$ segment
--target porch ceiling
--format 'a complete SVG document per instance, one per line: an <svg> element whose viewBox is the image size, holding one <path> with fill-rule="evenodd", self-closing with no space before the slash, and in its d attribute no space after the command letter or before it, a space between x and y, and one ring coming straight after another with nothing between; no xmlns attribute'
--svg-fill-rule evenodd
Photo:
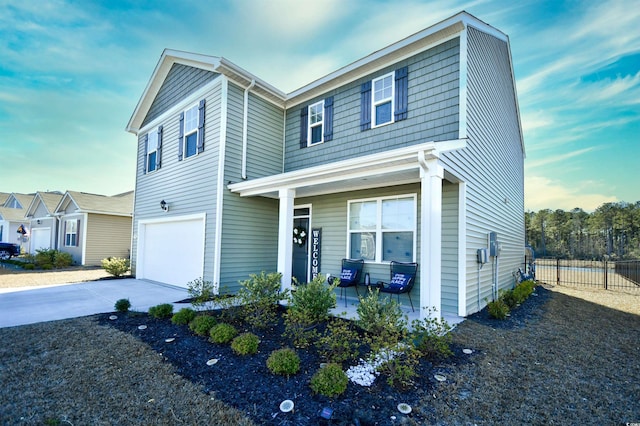
<svg viewBox="0 0 640 426"><path fill-rule="evenodd" d="M280 189L294 189L296 193L296 198L364 189L400 185L420 181L420 170L424 165L421 160L436 158L443 152L460 149L466 146L466 140L453 140L440 142L430 142L385 152L368 155L266 177L228 185L229 190L242 196L260 196L274 198L278 198Z"/></svg>

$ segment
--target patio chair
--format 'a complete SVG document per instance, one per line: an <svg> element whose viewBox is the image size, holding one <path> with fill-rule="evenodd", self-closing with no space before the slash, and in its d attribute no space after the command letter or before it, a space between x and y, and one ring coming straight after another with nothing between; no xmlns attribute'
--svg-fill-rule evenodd
<svg viewBox="0 0 640 426"><path fill-rule="evenodd" d="M399 296L403 293L407 293L411 306L413 312L415 312L411 297L411 291L416 279L418 264L416 263L407 263L392 261L390 264L390 276L391 280L388 284L384 283L380 288L379 291L383 293L396 294L399 302Z"/></svg>
<svg viewBox="0 0 640 426"><path fill-rule="evenodd" d="M329 284L332 284L335 278L339 278L340 281L338 285L340 289L340 296L345 300L345 307L347 306L346 297L346 287L354 287L358 296L359 296L357 286L361 279L364 262L362 259L342 259L342 269L339 277L333 277L329 274L328 280Z"/></svg>

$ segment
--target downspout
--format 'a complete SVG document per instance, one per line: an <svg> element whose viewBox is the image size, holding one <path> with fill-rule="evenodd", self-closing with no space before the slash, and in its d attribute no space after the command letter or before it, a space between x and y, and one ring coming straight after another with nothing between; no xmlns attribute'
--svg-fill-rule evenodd
<svg viewBox="0 0 640 426"><path fill-rule="evenodd" d="M242 149L242 165L241 176L243 180L247 180L247 158L248 136L248 110L249 92L255 85L255 79L252 79L250 84L244 91L244 99L243 122Z"/></svg>

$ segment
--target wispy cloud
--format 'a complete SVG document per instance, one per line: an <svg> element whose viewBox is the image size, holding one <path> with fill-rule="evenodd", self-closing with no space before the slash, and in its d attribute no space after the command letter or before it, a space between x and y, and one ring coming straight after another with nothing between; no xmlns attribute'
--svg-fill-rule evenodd
<svg viewBox="0 0 640 426"><path fill-rule="evenodd" d="M578 207L588 211L592 211L605 202L614 202L618 201L616 196L603 192L598 192L598 188L603 185L598 182L584 182L580 185L570 184L545 177L535 176L528 176L525 182L525 210L538 211L547 208L569 210Z"/></svg>

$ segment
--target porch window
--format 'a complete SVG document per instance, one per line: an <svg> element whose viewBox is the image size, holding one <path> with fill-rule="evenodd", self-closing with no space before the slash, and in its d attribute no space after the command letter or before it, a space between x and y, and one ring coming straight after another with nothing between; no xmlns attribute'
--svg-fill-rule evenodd
<svg viewBox="0 0 640 426"><path fill-rule="evenodd" d="M78 246L78 220L65 220L65 246Z"/></svg>
<svg viewBox="0 0 640 426"><path fill-rule="evenodd" d="M350 258L376 262L388 262L392 261L415 262L416 226L416 195L404 195L391 197L383 197L372 199L348 201L348 253Z"/></svg>

